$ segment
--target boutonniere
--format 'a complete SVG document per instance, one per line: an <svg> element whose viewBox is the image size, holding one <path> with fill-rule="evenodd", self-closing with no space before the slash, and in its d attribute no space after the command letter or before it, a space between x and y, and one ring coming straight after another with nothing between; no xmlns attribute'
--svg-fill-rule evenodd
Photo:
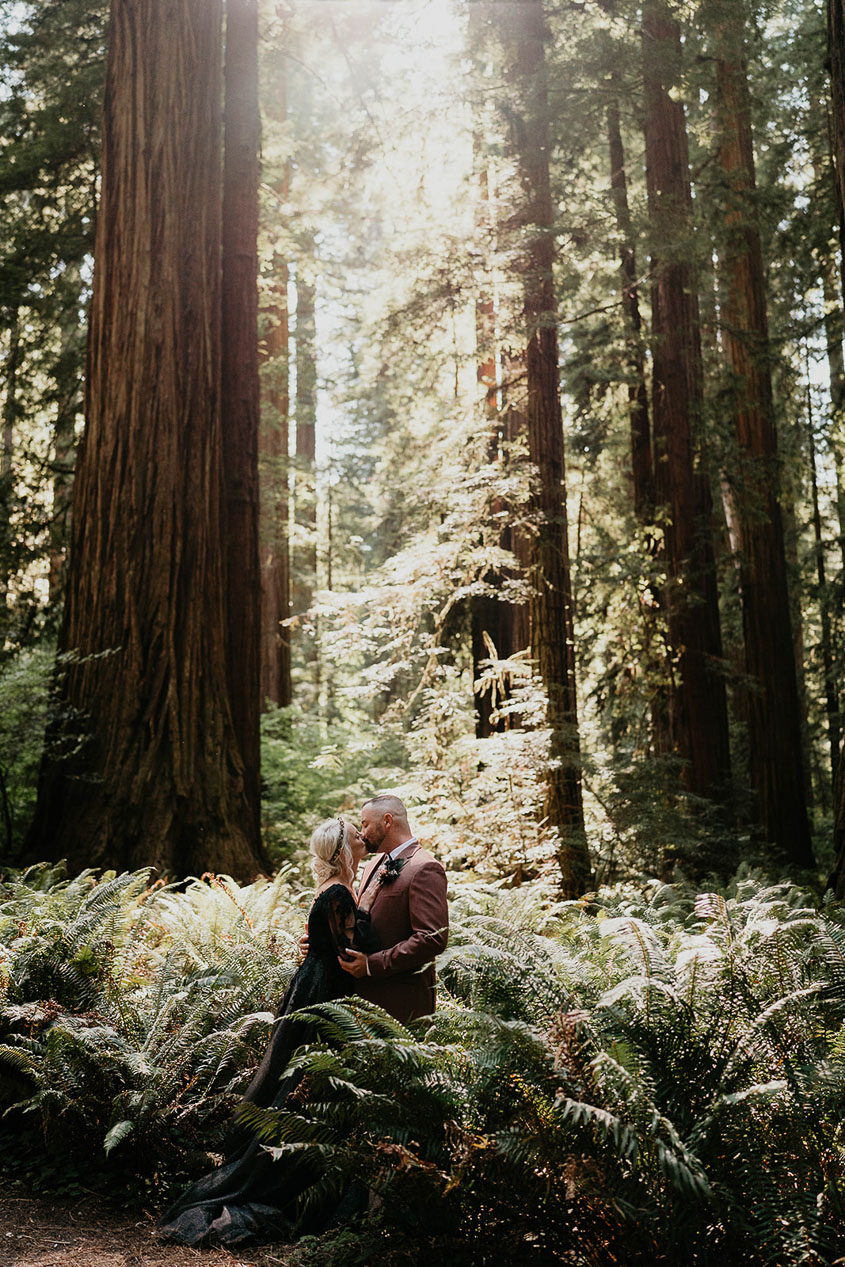
<svg viewBox="0 0 845 1267"><path fill-rule="evenodd" d="M379 878L379 886L393 882L400 873L407 860L403 858L392 858L388 857L383 866Z"/></svg>

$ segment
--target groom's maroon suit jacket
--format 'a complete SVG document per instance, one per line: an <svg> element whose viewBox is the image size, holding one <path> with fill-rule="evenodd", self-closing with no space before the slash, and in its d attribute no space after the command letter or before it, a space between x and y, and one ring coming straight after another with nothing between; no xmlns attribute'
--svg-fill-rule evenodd
<svg viewBox="0 0 845 1267"><path fill-rule="evenodd" d="M378 873L368 882L375 868L385 866L380 856L370 862L362 876L358 894L363 896L373 884L377 886L370 910L372 926L381 949L367 957L371 975L357 979L356 989L360 995L376 1003L402 1022L433 1013L435 1006L435 976L433 958L447 945L448 931L447 881L443 866L419 844L412 844L398 856L406 861L398 876L380 885Z"/></svg>

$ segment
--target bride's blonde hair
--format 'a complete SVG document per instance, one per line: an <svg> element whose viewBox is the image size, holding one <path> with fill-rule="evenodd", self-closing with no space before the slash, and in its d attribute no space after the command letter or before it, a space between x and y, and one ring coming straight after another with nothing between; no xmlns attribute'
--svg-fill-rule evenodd
<svg viewBox="0 0 845 1267"><path fill-rule="evenodd" d="M351 883L353 875L352 854L348 839L348 824L340 817L326 819L314 831L310 839L309 849L311 856L311 871L318 888L331 879L336 876L339 883Z"/></svg>

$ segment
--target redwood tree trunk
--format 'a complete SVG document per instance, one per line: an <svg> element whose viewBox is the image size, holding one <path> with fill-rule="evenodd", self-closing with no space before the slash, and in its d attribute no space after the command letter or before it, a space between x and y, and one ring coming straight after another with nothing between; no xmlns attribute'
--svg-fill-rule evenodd
<svg viewBox="0 0 845 1267"><path fill-rule="evenodd" d="M526 347L526 413L529 457L536 470L532 500L536 527L531 573L532 593L530 612L532 649L547 695L547 724L551 733L544 812L547 823L559 832L558 858L563 893L570 897L583 892L591 884L591 869L584 828L577 715L572 594L568 541L564 451L559 381L556 301L554 290L553 212L549 176L549 127L544 45L549 37L541 0L527 0L505 9L510 26L503 28L508 77L514 87L512 130L514 148L522 190L522 258Z"/></svg>
<svg viewBox="0 0 845 1267"><path fill-rule="evenodd" d="M260 126L258 98L258 0L226 0L226 30L222 253L222 420L227 576L227 678L235 732L244 766L244 788L248 814L243 823L256 853L260 850L260 668L261 602L258 543L258 466L259 398L257 253Z"/></svg>
<svg viewBox="0 0 845 1267"><path fill-rule="evenodd" d="M652 300L653 340L653 414L656 504L663 519L665 563L668 576L666 599L669 645L676 662L670 689L670 726L674 749L683 762L689 791L719 801L725 800L730 773L726 689L717 667L723 658L711 529L712 503L707 475L696 468L693 428L702 404L702 377L698 300L692 263L692 223L688 147L683 104L672 95L680 70L680 31L662 0L647 0L642 11L645 93L645 132L649 215L654 242Z"/></svg>
<svg viewBox="0 0 845 1267"><path fill-rule="evenodd" d="M783 529L778 493L779 469L770 368L764 268L755 202L756 193L750 97L744 60L744 17L737 1L716 29L716 78L715 117L726 210L720 254L722 278L722 343L732 378L732 411L740 464L733 477L740 546L740 569L746 673L749 681L744 710L748 730L750 775L760 821L767 838L800 867L813 864L800 758L802 747L801 718L793 649Z"/></svg>
<svg viewBox="0 0 845 1267"><path fill-rule="evenodd" d="M244 768L229 706L224 625L226 608L222 494L220 245L221 239L221 0L112 0L104 121L101 207L98 216L88 358L86 424L74 485L67 600L59 645L67 660L58 677L57 723L48 736L28 854L67 859L71 867L152 865L172 875L215 869L248 879L259 870L245 791Z"/></svg>

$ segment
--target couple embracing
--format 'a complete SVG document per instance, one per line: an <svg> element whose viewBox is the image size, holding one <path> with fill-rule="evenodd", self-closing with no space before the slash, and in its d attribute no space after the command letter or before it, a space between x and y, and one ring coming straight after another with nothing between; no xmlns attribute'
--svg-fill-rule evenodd
<svg viewBox="0 0 845 1267"><path fill-rule="evenodd" d="M311 841L312 869L318 884L316 898L320 898L340 882L356 901L356 936L338 952L338 965L354 982L355 992L377 1004L402 1022L433 1013L435 1004L433 959L446 946L448 923L445 869L420 843L410 830L406 808L397 796L385 793L372 798L363 805L360 831L345 819L330 820L315 831ZM373 854L364 868L356 893L353 880L360 861Z"/></svg>
<svg viewBox="0 0 845 1267"><path fill-rule="evenodd" d="M281 1110L300 1082L300 1072L286 1073L294 1049L315 1036L313 1027L296 1014L298 1010L355 993L373 1002L403 1023L434 1012L434 957L446 946L448 921L445 871L411 833L405 806L399 798L385 792L363 804L361 830L341 817L321 823L311 837L312 871L318 887L309 913L307 934L299 943L305 957L291 980L263 1058L244 1097L244 1104ZM223 1164L193 1184L163 1215L157 1230L162 1238L192 1246L214 1241L231 1246L247 1240L291 1239L305 1230L318 1231L354 1213L361 1194L351 1194L351 1210L326 1209L318 1212L305 1227L299 1217L298 1198L321 1177L313 1167L295 1160L275 1161L254 1132L237 1128ZM356 892L354 881L359 864L370 855Z"/></svg>

